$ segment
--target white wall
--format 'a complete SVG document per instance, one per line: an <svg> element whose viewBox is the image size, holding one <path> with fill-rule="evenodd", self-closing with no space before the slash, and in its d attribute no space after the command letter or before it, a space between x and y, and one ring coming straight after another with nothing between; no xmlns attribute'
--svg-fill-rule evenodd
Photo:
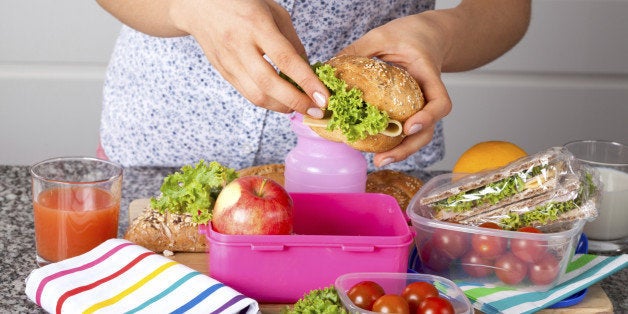
<svg viewBox="0 0 628 314"><path fill-rule="evenodd" d="M596 138L628 142L628 18L628 0L534 0L531 28L519 45L496 62L475 71L443 75L454 104L454 111L445 119L447 159L435 165L433 169L450 169L458 156L475 142L496 139L514 141L530 153L578 138ZM45 158L61 155L93 155L97 144L102 82L107 62L120 24L98 7L94 1L32 1L0 1L0 164L29 164ZM446 7L458 2L439 0L438 7Z"/></svg>
<svg viewBox="0 0 628 314"><path fill-rule="evenodd" d="M104 73L120 24L100 8L95 1L0 1L0 164L31 164L41 159L64 155L94 155L98 140L99 119Z"/></svg>

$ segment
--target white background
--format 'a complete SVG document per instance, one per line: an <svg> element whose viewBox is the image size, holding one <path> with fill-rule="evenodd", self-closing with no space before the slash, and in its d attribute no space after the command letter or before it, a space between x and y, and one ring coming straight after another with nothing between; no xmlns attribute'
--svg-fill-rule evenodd
<svg viewBox="0 0 628 314"><path fill-rule="evenodd" d="M576 139L605 139L628 143L628 6L628 0L534 0L532 22L528 33L517 47L495 62L476 71L442 75L455 105L452 112L445 120L447 158L431 168L449 170L459 155L474 143L486 140L508 140L516 143L531 153ZM120 24L93 1L33 1L0 1L0 164L27 165L45 158L64 155L94 155L97 145L103 79L106 67ZM451 6L457 1L437 1L439 7Z"/></svg>

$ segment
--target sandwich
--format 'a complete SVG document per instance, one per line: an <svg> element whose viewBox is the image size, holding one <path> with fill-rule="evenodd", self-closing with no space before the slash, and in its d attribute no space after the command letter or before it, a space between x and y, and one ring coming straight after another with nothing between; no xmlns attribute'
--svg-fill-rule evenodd
<svg viewBox="0 0 628 314"><path fill-rule="evenodd" d="M123 238L156 252L205 252L207 248L205 236L199 233L198 228L199 224L206 224L211 220L213 206L218 195L224 186L239 176L237 172L233 169L214 161L206 164L202 159L194 166L189 165L183 166L180 170L165 177L160 189L160 196L151 198L140 215L132 221Z"/></svg>
<svg viewBox="0 0 628 314"><path fill-rule="evenodd" d="M505 229L514 230L524 226L533 226L547 232L567 227L577 219L594 219L597 215L595 203L597 199L597 184L594 170L578 163L569 152L561 148L552 148L530 156L523 157L501 168L468 175L432 189L420 198L420 204L428 207L432 218L443 221L471 225L478 225L488 221L496 223Z"/></svg>
<svg viewBox="0 0 628 314"><path fill-rule="evenodd" d="M423 108L425 104L424 96L416 80L405 70L381 61L365 57L344 55L335 57L324 63L317 63L313 65L314 71L331 93L323 120L304 117L303 123L307 125L320 136L329 140L337 142L343 142L358 150L368 152L382 152L387 151L400 144L404 137L402 130L404 122L410 117Z"/></svg>

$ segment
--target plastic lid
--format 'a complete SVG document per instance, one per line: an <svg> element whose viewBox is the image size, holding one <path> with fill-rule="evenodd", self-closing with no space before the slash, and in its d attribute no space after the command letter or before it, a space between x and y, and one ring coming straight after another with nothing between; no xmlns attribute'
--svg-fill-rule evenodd
<svg viewBox="0 0 628 314"><path fill-rule="evenodd" d="M556 303L548 308L562 308L571 306L580 303L584 298L587 292L586 288ZM575 253L580 254L586 254L588 251L588 239L584 233L582 233L578 244Z"/></svg>

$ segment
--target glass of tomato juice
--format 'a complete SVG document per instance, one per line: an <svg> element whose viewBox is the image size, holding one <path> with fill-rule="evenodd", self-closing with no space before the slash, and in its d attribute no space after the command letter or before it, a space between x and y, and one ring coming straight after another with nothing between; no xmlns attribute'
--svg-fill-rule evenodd
<svg viewBox="0 0 628 314"><path fill-rule="evenodd" d="M123 170L121 166L112 162L89 157L60 157L42 161L30 167L32 186L37 265L41 266L86 253L108 239L117 237Z"/></svg>

